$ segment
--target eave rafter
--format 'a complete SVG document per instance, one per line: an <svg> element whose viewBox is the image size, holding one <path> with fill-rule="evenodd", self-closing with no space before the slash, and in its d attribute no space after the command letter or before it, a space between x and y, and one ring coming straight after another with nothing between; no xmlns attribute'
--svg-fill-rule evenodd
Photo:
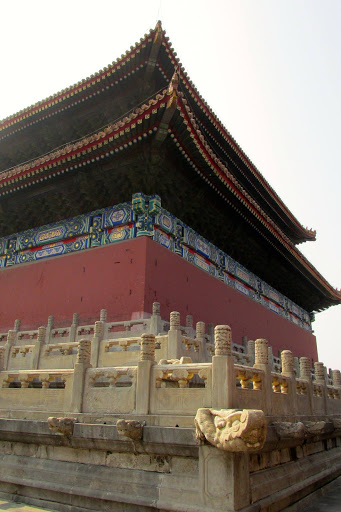
<svg viewBox="0 0 341 512"><path fill-rule="evenodd" d="M285 251L292 255L298 264L303 266L306 272L317 281L322 291L328 295L331 299L337 303L341 303L341 292L330 285L310 262L305 257L292 242L279 228L257 203L242 187L211 149L204 136L199 129L194 116L182 93L178 93L178 109L183 120L191 134L191 138L195 144L199 153L218 178L251 214L253 219L261 223L276 240L281 244ZM181 142L179 142L179 148L184 154L186 159L194 166L194 162L190 154L181 146ZM204 179L211 184L218 194L220 193L217 187L213 185L211 180L205 176ZM200 166L195 166L197 172L200 174ZM179 141L172 135L176 143ZM253 226L257 229L257 225Z"/></svg>
<svg viewBox="0 0 341 512"><path fill-rule="evenodd" d="M98 161L134 144L156 131L160 120L157 116L161 116L167 101L166 90L162 94L158 94L147 103L138 107L132 112L115 123L109 125L99 132L83 138L72 144L68 144L39 158L25 164L0 173L0 196L7 195L31 185L37 184L43 180Z"/></svg>
<svg viewBox="0 0 341 512"><path fill-rule="evenodd" d="M0 197L56 176L93 163L116 153L135 144L144 137L154 135L152 143L161 145L167 137L175 142L187 161L207 182L235 208L237 203L239 213L259 231L260 227L268 232L267 241L274 246L279 243L285 254L290 255L297 264L298 270L310 280L331 302L341 303L341 291L334 289L296 247L290 239L241 185L236 178L212 150L198 121L183 93L179 91L179 81L184 85L196 103L204 113L210 124L214 128L242 159L244 163L282 209L284 213L305 235L305 240L314 238L314 233L306 230L302 227L230 135L199 94L185 72L159 23L154 31L149 33L112 65L78 84L5 120L0 123L0 138L14 132L47 116L51 116L56 109L63 110L66 101L79 102L84 100L75 98L88 89L94 93L94 88L101 87L101 81L113 75L113 83L118 83L134 69L146 65L146 73L151 73L156 65L166 79L167 75L158 61L161 47L163 44L176 71L168 88L115 123L107 126L100 131L83 138L72 144L68 144L39 158L0 173ZM197 149L195 154L187 141L181 140L174 126L177 111L190 135L190 139ZM216 187L209 175L204 176L202 170L206 165L224 187ZM144 50L146 54L138 63L135 57ZM215 137L214 130L210 129L210 136ZM129 64L131 69L121 70ZM222 147L216 137L215 142ZM200 165L195 165L199 157Z"/></svg>
<svg viewBox="0 0 341 512"><path fill-rule="evenodd" d="M164 35L162 43L174 67L179 69L180 79L183 85L214 128L220 135L226 143L230 145L259 183L267 192L281 209L284 214L295 226L301 236L300 241L316 240L316 231L306 228L297 220L263 176L231 135L200 94L186 72L164 31ZM223 148L220 144L212 130L209 130L209 125L206 126L218 146L225 152Z"/></svg>
<svg viewBox="0 0 341 512"><path fill-rule="evenodd" d="M215 136L214 129L222 137L225 143L229 144L263 188L271 196L291 225L294 225L297 232L297 241L315 240L316 232L304 228L291 213L276 193L250 160L200 95L181 64L165 32L161 26L161 22L158 22L154 30L150 30L139 42L113 63L90 77L14 115L0 121L0 140L14 133L68 108L89 99L109 87L118 83L135 71L140 66L146 66L146 77L150 76L156 65L168 82L167 74L163 71L160 59L160 48L163 46L174 68L179 68L181 82L206 117L209 123L206 128L224 153L226 152ZM136 56L148 47L148 51L144 59L139 64L135 64L124 74L123 69L128 67L131 62L137 63ZM248 179L243 170L239 168L240 172Z"/></svg>
<svg viewBox="0 0 341 512"><path fill-rule="evenodd" d="M178 91L178 77L175 73L167 90L157 95L114 124L110 124L101 131L81 139L75 143L66 145L26 164L0 173L0 196L9 194L57 175L72 171L110 156L131 146L143 138L153 134L155 142L161 144L169 134L187 160L198 173L202 175L201 168L208 166L229 193L238 201L240 214L245 218L251 215L255 229L259 223L269 232L271 244L271 237L275 238L281 245L308 273L317 282L324 292L335 302L341 302L341 292L333 288L319 273L240 184L214 153L200 130L193 114L183 94ZM189 135L190 142L196 146L196 156L186 141L178 140L173 125L176 111ZM207 176L203 177L221 196L222 193ZM195 159L202 159L199 166L195 165Z"/></svg>
<svg viewBox="0 0 341 512"><path fill-rule="evenodd" d="M160 20L156 26L152 44L148 60L146 65L145 78L147 80L153 72L158 58L159 51L161 46L163 33Z"/></svg>
<svg viewBox="0 0 341 512"><path fill-rule="evenodd" d="M0 140L9 136L23 129L65 109L65 103L72 105L76 105L103 91L108 79L112 85L117 84L128 76L129 71L134 72L138 67L145 66L149 59L148 54L137 63L137 58L148 45L152 46L153 41L155 41L155 30L150 29L149 34L145 34L143 38L118 58L114 62L98 72L57 93L22 110L0 121ZM123 70L130 65L130 68L125 75Z"/></svg>

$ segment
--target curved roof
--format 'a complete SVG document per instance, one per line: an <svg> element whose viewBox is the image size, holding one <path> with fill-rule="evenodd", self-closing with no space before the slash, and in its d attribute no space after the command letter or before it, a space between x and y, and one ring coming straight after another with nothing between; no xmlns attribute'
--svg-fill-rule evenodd
<svg viewBox="0 0 341 512"><path fill-rule="evenodd" d="M202 126L210 140L218 157L223 161L228 161L235 176L256 200L281 227L295 244L310 240L315 240L316 232L303 227L251 161L209 106L205 101L189 78L159 21L154 30L151 30L122 56L102 70L58 93L0 121L0 142L22 131L31 126L38 124L75 106L81 108L88 100L104 93L109 87L116 86L133 76L140 68L144 67L152 72L155 67L166 81L163 86L170 80L175 68L179 71L180 85L198 121ZM29 160L22 154L21 161Z"/></svg>
<svg viewBox="0 0 341 512"><path fill-rule="evenodd" d="M159 23L155 28L119 59L103 70L59 93L0 122L0 142L10 141L12 136L14 148L18 151L20 135L33 126L38 126L40 135L44 137L43 126L51 116L61 116L71 108L81 108L89 99L104 96L109 87L116 87L122 94L126 94L128 79L142 72L145 81L156 70L168 87L156 92L147 100L113 122L106 123L104 128L93 130L90 134L51 148L42 155L29 159L0 172L0 198L13 196L29 187L41 187L45 182L108 158L137 144L145 138L152 137L155 145L166 144L175 148L187 163L204 181L210 187L290 262L305 281L310 283L321 295L313 309L323 309L333 304L341 303L341 292L333 288L295 246L298 241L314 239L314 233L304 229L279 198L201 97L187 76Z"/></svg>
<svg viewBox="0 0 341 512"><path fill-rule="evenodd" d="M257 229L265 236L270 244L280 244L281 251L289 261L297 267L326 297L328 305L341 302L341 292L333 288L304 256L290 239L242 186L235 177L216 155L201 130L183 93L178 90L178 80L176 74L168 88L118 121L108 125L102 130L85 137L73 143L67 144L44 156L0 174L0 196L11 194L26 187L36 185L43 181L88 165L115 154L136 144L145 137L153 136L157 144L161 144L166 140L171 141L193 169L222 197Z"/></svg>

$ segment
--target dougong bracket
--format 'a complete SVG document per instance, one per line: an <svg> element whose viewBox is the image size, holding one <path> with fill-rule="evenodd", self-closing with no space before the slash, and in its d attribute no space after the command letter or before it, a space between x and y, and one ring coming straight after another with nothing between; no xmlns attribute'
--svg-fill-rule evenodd
<svg viewBox="0 0 341 512"><path fill-rule="evenodd" d="M155 216L158 215L161 209L161 200L158 195L154 195L147 197L141 193L137 193L132 195L132 207L134 214L136 222L136 237L143 236L153 236L154 230Z"/></svg>

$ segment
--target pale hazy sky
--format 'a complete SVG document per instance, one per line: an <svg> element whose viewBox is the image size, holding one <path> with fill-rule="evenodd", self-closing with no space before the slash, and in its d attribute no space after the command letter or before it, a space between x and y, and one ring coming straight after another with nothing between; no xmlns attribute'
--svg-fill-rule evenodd
<svg viewBox="0 0 341 512"><path fill-rule="evenodd" d="M302 224L317 230L317 241L300 245L302 251L333 286L341 288L340 194L341 184L339 154L341 127L341 2L337 0L194 0L94 1L82 0L13 0L7 2L0 2L1 71L0 93L0 120L98 71L121 55L161 19L179 57L199 91L240 145ZM314 329L317 337L320 360L329 367L341 369L340 330L341 305L317 315Z"/></svg>

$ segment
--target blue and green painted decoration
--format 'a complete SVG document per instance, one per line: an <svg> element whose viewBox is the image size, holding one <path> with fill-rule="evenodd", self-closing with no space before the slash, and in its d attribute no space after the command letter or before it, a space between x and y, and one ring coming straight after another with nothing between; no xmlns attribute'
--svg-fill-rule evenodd
<svg viewBox="0 0 341 512"><path fill-rule="evenodd" d="M161 207L161 199L158 195L147 196L139 192L132 195L132 202L128 202L48 225L5 237L0 240L0 267L7 267L92 248L144 236L148 236L160 244L236 290L297 325L311 331L310 315L301 308L198 234L181 221Z"/></svg>

